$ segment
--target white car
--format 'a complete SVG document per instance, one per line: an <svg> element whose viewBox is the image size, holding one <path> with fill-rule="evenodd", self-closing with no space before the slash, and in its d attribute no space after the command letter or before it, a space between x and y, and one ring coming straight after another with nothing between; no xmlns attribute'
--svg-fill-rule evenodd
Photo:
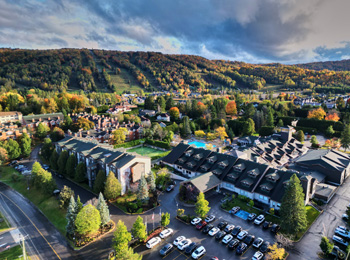
<svg viewBox="0 0 350 260"><path fill-rule="evenodd" d="M202 219L197 217L195 218L191 221L192 226L193 225L196 225L202 221Z"/></svg>
<svg viewBox="0 0 350 260"><path fill-rule="evenodd" d="M205 218L205 222L209 223L215 220L216 217L213 215L209 215Z"/></svg>
<svg viewBox="0 0 350 260"><path fill-rule="evenodd" d="M206 249L202 246L198 247L192 254L192 258L194 259L198 259L203 256L206 252Z"/></svg>
<svg viewBox="0 0 350 260"><path fill-rule="evenodd" d="M183 250L191 244L193 242L189 239L186 239L182 241L178 244L177 248L178 246L178 249L182 251Z"/></svg>
<svg viewBox="0 0 350 260"><path fill-rule="evenodd" d="M254 220L254 224L257 225L259 225L263 223L265 219L264 215L260 215Z"/></svg>
<svg viewBox="0 0 350 260"><path fill-rule="evenodd" d="M339 244L343 245L347 247L349 244L348 242L347 242L342 238L338 236L334 235L333 234L332 240L333 238L333 241Z"/></svg>
<svg viewBox="0 0 350 260"><path fill-rule="evenodd" d="M155 237L151 238L146 244L146 247L150 249L152 248L161 242L161 238L159 237Z"/></svg>
<svg viewBox="0 0 350 260"><path fill-rule="evenodd" d="M169 228L167 229L165 229L165 230L161 232L159 236L163 239L169 236L173 233L173 229Z"/></svg>
<svg viewBox="0 0 350 260"><path fill-rule="evenodd" d="M233 238L234 237L230 234L227 235L226 234L222 241L223 244L228 244Z"/></svg>
<svg viewBox="0 0 350 260"><path fill-rule="evenodd" d="M244 230L242 230L237 236L237 237L239 240L243 240L248 234L248 232Z"/></svg>
<svg viewBox="0 0 350 260"><path fill-rule="evenodd" d="M173 244L176 246L182 241L186 239L186 237L184 236L180 236L178 237L174 240Z"/></svg>
<svg viewBox="0 0 350 260"><path fill-rule="evenodd" d="M343 229L336 228L335 230L335 234L341 237L343 237L347 239L349 239L350 237L350 233L347 231Z"/></svg>
<svg viewBox="0 0 350 260"><path fill-rule="evenodd" d="M259 260L263 259L264 255L262 252L258 251L253 255L253 256L251 260Z"/></svg>
<svg viewBox="0 0 350 260"><path fill-rule="evenodd" d="M215 227L211 229L208 234L211 236L214 236L221 230L217 227Z"/></svg>
<svg viewBox="0 0 350 260"><path fill-rule="evenodd" d="M255 240L252 245L253 245L253 247L257 249L260 248L260 247L264 241L263 239L259 237L260 238L255 239Z"/></svg>

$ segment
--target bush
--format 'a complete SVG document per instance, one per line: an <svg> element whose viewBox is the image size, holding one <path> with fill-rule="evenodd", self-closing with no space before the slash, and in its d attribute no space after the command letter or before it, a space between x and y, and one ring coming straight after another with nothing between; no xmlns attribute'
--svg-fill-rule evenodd
<svg viewBox="0 0 350 260"><path fill-rule="evenodd" d="M145 143L153 146L159 147L165 149L169 149L171 148L169 143L161 141L152 140L150 139L146 139Z"/></svg>
<svg viewBox="0 0 350 260"><path fill-rule="evenodd" d="M248 203L250 207L253 207L254 205L254 201L252 200L251 199Z"/></svg>
<svg viewBox="0 0 350 260"><path fill-rule="evenodd" d="M66 209L68 207L70 200L71 197L74 197L74 192L71 188L64 185L59 195L59 206L60 208L64 208Z"/></svg>
<svg viewBox="0 0 350 260"><path fill-rule="evenodd" d="M275 214L275 209L274 208L270 208L269 211L270 214L273 215Z"/></svg>
<svg viewBox="0 0 350 260"><path fill-rule="evenodd" d="M260 136L268 136L273 134L274 128L275 127L269 126L264 126L260 128L259 133Z"/></svg>

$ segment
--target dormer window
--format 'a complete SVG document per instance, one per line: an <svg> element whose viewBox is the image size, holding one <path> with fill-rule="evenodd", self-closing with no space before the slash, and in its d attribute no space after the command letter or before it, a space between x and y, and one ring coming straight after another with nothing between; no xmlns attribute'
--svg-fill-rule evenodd
<svg viewBox="0 0 350 260"><path fill-rule="evenodd" d="M187 160L184 158L179 158L178 160L179 162L183 163Z"/></svg>
<svg viewBox="0 0 350 260"><path fill-rule="evenodd" d="M277 182L280 178L279 174L278 174L276 170L274 173L271 173L266 175L267 179L268 180L272 182Z"/></svg>
<svg viewBox="0 0 350 260"><path fill-rule="evenodd" d="M241 181L242 185L247 186L245 187L250 187L252 184L254 182L248 179L246 179Z"/></svg>
<svg viewBox="0 0 350 260"><path fill-rule="evenodd" d="M217 175L221 175L222 171L220 169L216 169L212 171L213 173Z"/></svg>
<svg viewBox="0 0 350 260"><path fill-rule="evenodd" d="M243 172L245 168L246 168L244 163L236 165L233 167L234 171L241 172Z"/></svg>
<svg viewBox="0 0 350 260"><path fill-rule="evenodd" d="M194 151L192 150L187 151L185 154L188 158L189 157L193 154Z"/></svg>
<svg viewBox="0 0 350 260"><path fill-rule="evenodd" d="M260 188L264 191L269 192L271 191L273 187L270 185L266 183L265 183L261 185L260 184Z"/></svg>
<svg viewBox="0 0 350 260"><path fill-rule="evenodd" d="M220 168L224 168L228 166L228 161L226 160L224 161L222 161L218 163L220 167Z"/></svg>
<svg viewBox="0 0 350 260"><path fill-rule="evenodd" d="M194 156L195 160L199 161L200 160L203 158L203 154L197 154L195 155Z"/></svg>
<svg viewBox="0 0 350 260"><path fill-rule="evenodd" d="M210 167L207 165L202 165L200 168L205 171L207 171Z"/></svg>
<svg viewBox="0 0 350 260"><path fill-rule="evenodd" d="M217 159L217 157L216 156L212 156L208 158L209 163L213 164Z"/></svg>
<svg viewBox="0 0 350 260"><path fill-rule="evenodd" d="M231 173L227 175L227 178L234 180L235 180L239 177L235 175L236 174Z"/></svg>
<svg viewBox="0 0 350 260"><path fill-rule="evenodd" d="M259 169L255 168L255 169L250 170L248 173L249 176L255 178L260 174L260 173Z"/></svg>
<svg viewBox="0 0 350 260"><path fill-rule="evenodd" d="M187 166L191 168L195 166L196 164L196 163L192 161L193 162L190 162L186 163Z"/></svg>

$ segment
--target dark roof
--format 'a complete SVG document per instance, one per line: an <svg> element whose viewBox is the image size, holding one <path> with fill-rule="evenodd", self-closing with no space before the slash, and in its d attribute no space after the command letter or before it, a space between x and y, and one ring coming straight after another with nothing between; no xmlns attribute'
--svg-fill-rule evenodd
<svg viewBox="0 0 350 260"><path fill-rule="evenodd" d="M181 182L184 183L192 183L199 191L204 193L205 192L217 186L221 183L221 181L216 175L211 172L207 172L209 173L202 174L185 181Z"/></svg>
<svg viewBox="0 0 350 260"><path fill-rule="evenodd" d="M113 164L116 168L120 168L124 166L124 165L128 163L135 158L137 157L134 155L129 154L125 153L117 159Z"/></svg>
<svg viewBox="0 0 350 260"><path fill-rule="evenodd" d="M172 150L167 156L162 159L163 162L171 164L174 164L183 154L190 146L190 145L182 143L181 143L172 149Z"/></svg>

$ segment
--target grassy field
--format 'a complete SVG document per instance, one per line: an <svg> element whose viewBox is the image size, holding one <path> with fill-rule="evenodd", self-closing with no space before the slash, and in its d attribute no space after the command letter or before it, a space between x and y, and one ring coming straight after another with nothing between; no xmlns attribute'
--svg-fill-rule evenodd
<svg viewBox="0 0 350 260"><path fill-rule="evenodd" d="M308 223L306 230L303 231L298 233L296 237L295 241L299 240L304 233L308 230L313 223L320 214L320 212L311 206L308 205L304 208L306 208L307 219Z"/></svg>
<svg viewBox="0 0 350 260"><path fill-rule="evenodd" d="M2 232L10 228L11 227L4 215L3 216L2 212L0 212L0 219L4 219L3 220L0 224L0 232Z"/></svg>
<svg viewBox="0 0 350 260"><path fill-rule="evenodd" d="M115 75L114 72L108 71L111 77L111 79L112 83L116 85L118 90L117 89L117 94L122 94L124 90L125 91L130 91L131 93L135 93L141 90L143 90L142 89L139 84L133 76L125 69L121 68L121 72L119 75Z"/></svg>
<svg viewBox="0 0 350 260"><path fill-rule="evenodd" d="M160 155L164 153L166 153L165 152L161 150L155 149L148 147L136 147L138 148L133 148L129 150L126 151L130 152L134 152L144 156L152 157Z"/></svg>
<svg viewBox="0 0 350 260"><path fill-rule="evenodd" d="M27 191L27 183L23 176L21 175L11 167L1 167L0 180L8 185L23 195L36 205L43 213L56 228L64 235L65 235L66 218L65 217L66 213L65 210L60 209L58 205L58 201L55 197L46 195L39 191L32 187ZM17 175L19 179L16 181L14 181L11 176L13 175Z"/></svg>
<svg viewBox="0 0 350 260"><path fill-rule="evenodd" d="M0 259L5 260L20 260L24 259L23 257L23 253L22 249L20 245L17 245L5 251L0 253ZM27 257L28 260L32 259L29 257Z"/></svg>

